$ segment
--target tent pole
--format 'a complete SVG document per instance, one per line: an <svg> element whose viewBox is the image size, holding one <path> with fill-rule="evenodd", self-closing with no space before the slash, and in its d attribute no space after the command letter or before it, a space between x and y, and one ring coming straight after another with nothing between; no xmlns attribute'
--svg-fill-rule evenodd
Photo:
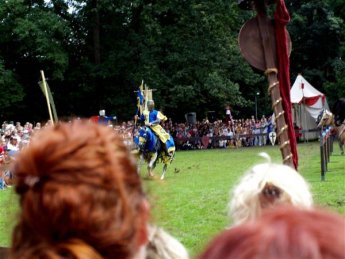
<svg viewBox="0 0 345 259"><path fill-rule="evenodd" d="M305 105L304 90L304 84L305 83L301 82L302 96L303 111L303 116L301 111L301 121L303 121L304 118L304 122L306 122L306 109ZM306 134L305 130L307 129L303 128L303 133L304 143L306 143ZM302 117L303 117L304 117L303 120Z"/></svg>
<svg viewBox="0 0 345 259"><path fill-rule="evenodd" d="M304 120L306 123L306 107L304 103ZM309 142L308 141L306 137L306 133L304 130L304 134L305 142Z"/></svg>
<svg viewBox="0 0 345 259"><path fill-rule="evenodd" d="M303 96L304 110L304 119L305 123L307 120L306 111L307 113L306 107L304 95L304 94L303 92ZM304 134L305 142L309 143L308 142L308 140L306 136L306 131L304 131Z"/></svg>

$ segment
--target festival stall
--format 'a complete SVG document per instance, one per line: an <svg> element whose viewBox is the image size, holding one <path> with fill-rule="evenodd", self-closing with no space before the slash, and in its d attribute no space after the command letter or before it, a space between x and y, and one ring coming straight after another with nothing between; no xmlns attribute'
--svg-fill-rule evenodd
<svg viewBox="0 0 345 259"><path fill-rule="evenodd" d="M319 115L324 108L330 110L325 95L312 86L300 73L296 79L292 87L290 92L292 107L293 120L296 125L303 130L313 130L317 128L316 120ZM313 131L311 132L304 132L300 138L304 140L317 139L319 135L317 131Z"/></svg>

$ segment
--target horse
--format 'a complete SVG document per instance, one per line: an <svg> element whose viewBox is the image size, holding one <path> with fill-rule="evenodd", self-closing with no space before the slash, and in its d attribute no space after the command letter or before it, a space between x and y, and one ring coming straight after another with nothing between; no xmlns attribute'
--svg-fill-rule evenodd
<svg viewBox="0 0 345 259"><path fill-rule="evenodd" d="M334 126L337 133L338 141L341 152L341 155L344 155L345 135L345 112L341 109L344 108L345 110L345 99L339 99L336 103L333 109L333 111L337 112L338 113L334 114L325 109L322 110L317 119L316 123L317 123L319 128L327 126Z"/></svg>
<svg viewBox="0 0 345 259"><path fill-rule="evenodd" d="M339 98L334 104L332 108L332 112L334 113L334 123L336 127L337 135L339 143L339 146L341 150L341 154L344 155L345 137L345 98Z"/></svg>
<svg viewBox="0 0 345 259"><path fill-rule="evenodd" d="M139 129L139 138L137 142L139 149L140 154L143 159L148 163L147 167L149 176L153 177L153 171L157 163L160 159L164 163L162 175L160 179L163 180L169 164L173 161L175 154L175 146L174 141L170 134L170 138L166 143L162 143L150 127L144 126Z"/></svg>
<svg viewBox="0 0 345 259"><path fill-rule="evenodd" d="M332 126L334 123L334 114L327 110L328 109L323 109L319 114L316 121L318 129L319 128L327 126Z"/></svg>
<svg viewBox="0 0 345 259"><path fill-rule="evenodd" d="M345 138L345 123L344 123L341 125L336 127L338 140L339 142L339 146L341 150L341 155L344 155Z"/></svg>
<svg viewBox="0 0 345 259"><path fill-rule="evenodd" d="M334 115L334 119L335 123L336 126L340 126L345 123L345 98L340 98L342 99L338 99L334 104L332 108L332 111Z"/></svg>

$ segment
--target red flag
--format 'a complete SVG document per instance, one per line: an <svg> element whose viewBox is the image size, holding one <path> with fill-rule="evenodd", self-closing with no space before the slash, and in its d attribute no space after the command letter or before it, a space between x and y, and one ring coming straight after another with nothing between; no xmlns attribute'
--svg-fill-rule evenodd
<svg viewBox="0 0 345 259"><path fill-rule="evenodd" d="M276 37L277 53L279 64L278 71L279 71L278 75L280 91L282 99L283 108L285 112L284 114L285 120L288 126L288 133L290 144L293 162L294 166L297 171L298 163L297 144L293 125L292 120L292 116L291 112L292 108L290 97L290 80L289 67L288 44L287 35L285 30L287 23L291 20L287 9L284 0L277 0L276 10L274 15L275 21L275 29Z"/></svg>

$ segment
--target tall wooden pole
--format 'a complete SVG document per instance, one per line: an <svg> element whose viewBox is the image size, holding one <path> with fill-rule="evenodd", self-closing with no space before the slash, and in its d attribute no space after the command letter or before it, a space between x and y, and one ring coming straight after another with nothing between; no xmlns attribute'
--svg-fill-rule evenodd
<svg viewBox="0 0 345 259"><path fill-rule="evenodd" d="M278 71L276 62L275 55L272 50L275 49L275 39L271 36L273 36L268 30L269 27L267 23L271 22L262 10L257 10L258 14L256 18L257 20L258 26L260 33L265 62L266 66L265 75L267 76L268 84L269 84L268 91L271 96L272 106L275 115L275 119L277 130L277 137L283 160L283 163L288 165L294 167L292 159L292 155L290 145L289 137L287 131L288 127L285 120L283 107L282 106L282 100L279 88L279 83L277 77Z"/></svg>
<svg viewBox="0 0 345 259"><path fill-rule="evenodd" d="M244 9L249 9L256 8L257 16L245 23L240 32L239 40L241 52L248 62L254 67L264 72L268 81L268 91L271 97L273 111L275 115L275 122L277 131L277 138L282 155L283 163L294 168L294 163L291 145L294 143L290 143L288 130L288 126L285 119L285 112L290 114L290 111L284 111L278 78L278 65L276 49L276 36L274 26L271 19L267 15L266 6L275 2L271 0L238 0L239 6Z"/></svg>
<svg viewBox="0 0 345 259"><path fill-rule="evenodd" d="M41 74L42 80L44 91L46 98L50 119L53 125L54 125L54 122L52 114L51 107L48 94L47 88L46 81L45 77L44 72L42 69L40 72Z"/></svg>

